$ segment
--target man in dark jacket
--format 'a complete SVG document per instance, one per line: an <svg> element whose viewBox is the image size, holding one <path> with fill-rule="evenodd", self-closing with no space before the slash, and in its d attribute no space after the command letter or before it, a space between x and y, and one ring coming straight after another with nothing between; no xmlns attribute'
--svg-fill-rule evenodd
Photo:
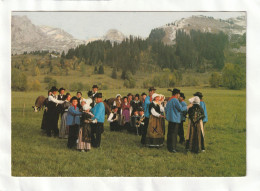
<svg viewBox="0 0 260 191"><path fill-rule="evenodd" d="M48 97L48 102L47 119L47 125L46 130L47 136L51 137L51 133L53 130L54 134L54 137L57 137L59 135L58 122L58 110L57 106L60 104L64 103L64 101L60 100L59 101L56 97L56 94L58 90L55 86L53 86L50 91L51 93Z"/></svg>

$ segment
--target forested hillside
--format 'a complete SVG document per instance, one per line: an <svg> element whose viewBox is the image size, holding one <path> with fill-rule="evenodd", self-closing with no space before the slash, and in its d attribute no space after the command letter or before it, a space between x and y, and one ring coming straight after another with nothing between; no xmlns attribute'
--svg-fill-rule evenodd
<svg viewBox="0 0 260 191"><path fill-rule="evenodd" d="M239 76L239 87L233 87L230 89L239 89L245 86L246 55L238 49L245 46L246 42L246 35L228 35L222 32L216 33L205 33L193 30L187 33L182 30L176 31L176 38L173 45L167 45L162 42L165 32L161 28L152 30L147 40L131 36L120 43L107 40L100 40L77 46L76 48L69 49L67 53L62 52L61 54L53 52L43 51L36 51L29 53L25 53L22 55L14 55L12 58L12 67L24 71L27 75L34 76L42 75L55 76L83 75L87 68L94 68L93 74L106 74L115 79L123 80L123 86L130 88L135 88L137 76L147 74L150 78L143 79L140 86L147 87L151 85L163 87L171 87L177 85L201 85L209 83L212 87L227 86L223 79L219 79L226 68L226 64L232 65L234 76L232 80L237 81ZM195 73L199 75L205 74L210 78L214 78L203 82L196 80L191 74ZM109 75L105 68L111 68ZM14 89L21 90L25 88L16 88L12 86ZM212 84L211 81L217 81L217 83ZM185 80L183 76L189 76ZM214 71L218 75L213 75ZM16 77L14 68L13 72Z"/></svg>

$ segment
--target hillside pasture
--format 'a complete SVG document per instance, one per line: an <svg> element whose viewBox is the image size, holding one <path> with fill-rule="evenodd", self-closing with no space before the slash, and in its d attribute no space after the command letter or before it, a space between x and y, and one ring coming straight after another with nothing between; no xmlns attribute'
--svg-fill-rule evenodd
<svg viewBox="0 0 260 191"><path fill-rule="evenodd" d="M37 96L42 95L46 95L46 91L40 92L12 92L11 115L11 144L12 148L11 153L11 164L12 176L19 176L32 177L43 176L52 177L56 176L61 177L163 177L202 177L206 176L213 177L233 177L246 175L246 90L233 91L229 90L194 87L179 88L185 93L186 101L191 97L194 92L199 91L203 93L207 108L209 120L205 127L205 138L206 152L197 154L190 153L186 153L183 145L178 144L177 148L179 152L174 154L168 152L166 146L166 139L163 148L157 149L142 147L140 143L140 137L126 132L110 132L109 128L109 124L105 121L105 131L102 135L101 147L97 149L93 149L89 152L82 153L75 150L70 150L66 148L67 139L50 138L43 134L40 129L43 112L34 113L32 107ZM102 91L104 98L115 97L116 93L124 95L130 92L134 94L148 91L144 89L111 89ZM171 95L166 89L158 89L157 92L161 93L168 97ZM187 122L183 126L186 133ZM83 92L83 98L87 93ZM166 131L165 139L168 137Z"/></svg>

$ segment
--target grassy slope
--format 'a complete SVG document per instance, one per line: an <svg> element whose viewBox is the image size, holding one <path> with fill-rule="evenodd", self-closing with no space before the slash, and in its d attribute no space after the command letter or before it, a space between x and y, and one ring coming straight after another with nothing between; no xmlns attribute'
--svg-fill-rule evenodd
<svg viewBox="0 0 260 191"><path fill-rule="evenodd" d="M160 149L152 149L140 147L140 137L124 132L110 132L107 121L105 124L105 131L102 135L101 148L92 150L86 153L68 150L66 147L66 140L49 138L41 134L40 127L43 112L33 113L31 107L34 103L36 97L41 94L45 96L46 92L30 92L24 93L16 92L12 92L12 175L15 176L138 176L235 176L246 176L246 91L237 91L214 89L203 89L192 87L194 88L181 88L188 99L196 91L202 91L205 96L209 119L205 129L206 136L205 140L206 144L206 153L194 154L189 153L185 155L183 146L178 144L179 153L175 154L168 153L165 145ZM116 93L126 94L130 90L122 89L116 90L106 90L102 91L105 98L114 97ZM141 89L132 89L131 93L140 93L147 90ZM160 89L156 92L162 93L167 96L171 95L164 89ZM23 107L25 103L25 111L23 116ZM85 91L82 96L86 95ZM186 130L187 124L184 125Z"/></svg>

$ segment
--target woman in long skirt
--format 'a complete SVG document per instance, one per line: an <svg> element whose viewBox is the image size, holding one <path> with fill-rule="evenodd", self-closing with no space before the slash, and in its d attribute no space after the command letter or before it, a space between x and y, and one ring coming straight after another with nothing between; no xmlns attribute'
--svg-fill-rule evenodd
<svg viewBox="0 0 260 191"><path fill-rule="evenodd" d="M204 132L202 119L204 118L204 112L201 106L200 105L200 101L199 97L196 96L188 100L194 105L188 110L189 118L189 122L186 139L186 150L190 150L192 152L197 153L201 151L201 143L202 137L204 140Z"/></svg>
<svg viewBox="0 0 260 191"><path fill-rule="evenodd" d="M128 101L127 97L125 97L124 96L123 101L121 108L123 120L122 118L123 122L123 124L126 129L129 129L130 125L130 107L131 107L129 102Z"/></svg>
<svg viewBox="0 0 260 191"><path fill-rule="evenodd" d="M71 105L70 101L71 97L71 96L68 92L65 96L65 101L61 106L61 107L63 111L63 113L61 119L61 124L59 132L59 138L68 138L68 132L69 134L68 129L69 129L67 125L66 126L67 115L68 109Z"/></svg>
<svg viewBox="0 0 260 191"><path fill-rule="evenodd" d="M48 103L48 97L47 97L44 101L44 105L45 109L44 107L44 112L41 125L41 130L44 132L46 132L47 121L48 121L47 117ZM48 91L48 96L50 95L51 93L52 92Z"/></svg>
<svg viewBox="0 0 260 191"><path fill-rule="evenodd" d="M82 121L79 132L78 140L77 149L83 152L84 151L89 151L91 148L91 128L90 124L91 122L88 118L84 112L82 115Z"/></svg>
<svg viewBox="0 0 260 191"><path fill-rule="evenodd" d="M90 151L91 147L91 129L90 122L91 124L91 119L93 116L94 115L90 112L89 111L91 108L92 99L89 97L87 99L83 99L81 102L81 105L84 112L82 114L81 119L81 123L79 131L78 140L77 149L83 152L86 151ZM89 91L88 96L90 96L91 96Z"/></svg>
<svg viewBox="0 0 260 191"><path fill-rule="evenodd" d="M159 147L163 145L164 139L164 124L165 116L163 115L164 111L164 107L161 105L160 100L160 95L155 93L152 96L153 101L149 106L149 110L150 114L149 121L146 138L146 145L150 147Z"/></svg>

